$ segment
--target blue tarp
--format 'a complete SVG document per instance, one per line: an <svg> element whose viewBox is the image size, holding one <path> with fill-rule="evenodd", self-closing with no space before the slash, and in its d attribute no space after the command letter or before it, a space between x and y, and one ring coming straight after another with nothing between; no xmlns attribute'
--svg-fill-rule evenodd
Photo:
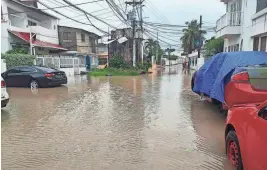
<svg viewBox="0 0 267 170"><path fill-rule="evenodd" d="M252 51L250 52L236 52L220 53L216 55L211 58L200 68L196 74L196 81L194 85L193 91L198 94L203 93L221 102L224 102L224 93L225 79L227 75L237 67L242 67L250 65L265 64L267 64L267 53L265 52L256 52Z"/></svg>

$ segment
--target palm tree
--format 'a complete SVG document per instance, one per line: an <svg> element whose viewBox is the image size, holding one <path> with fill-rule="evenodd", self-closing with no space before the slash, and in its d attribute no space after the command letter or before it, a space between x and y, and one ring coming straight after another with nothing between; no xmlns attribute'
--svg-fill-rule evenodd
<svg viewBox="0 0 267 170"><path fill-rule="evenodd" d="M156 55L156 51L158 50L158 54L160 50L160 46L158 42L159 41L154 41L154 40L150 38L146 43L145 41L145 45L144 47L146 48L144 48L148 53L150 57L154 55Z"/></svg>
<svg viewBox="0 0 267 170"><path fill-rule="evenodd" d="M182 30L184 34L183 35L180 39L182 42L182 47L185 49L183 50L189 54L197 48L195 45L195 40L199 39L199 32L200 34L199 23L198 25L197 20L193 20L190 22L186 22L187 28L186 28ZM205 32L207 31L201 30L201 39L203 40L205 39L203 35L207 33Z"/></svg>

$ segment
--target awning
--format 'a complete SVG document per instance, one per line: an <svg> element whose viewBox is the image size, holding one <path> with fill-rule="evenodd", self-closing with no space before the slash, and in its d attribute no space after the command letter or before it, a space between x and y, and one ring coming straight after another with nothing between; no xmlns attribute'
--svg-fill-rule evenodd
<svg viewBox="0 0 267 170"><path fill-rule="evenodd" d="M122 37L117 40L120 44L125 42L129 40L125 37Z"/></svg>
<svg viewBox="0 0 267 170"><path fill-rule="evenodd" d="M52 43L38 40L33 40L32 45L34 46L46 48L50 48L62 50L69 50L65 48L64 48L57 44ZM30 43L30 33L24 32L20 32L8 30L11 33L21 39L27 42L28 43Z"/></svg>

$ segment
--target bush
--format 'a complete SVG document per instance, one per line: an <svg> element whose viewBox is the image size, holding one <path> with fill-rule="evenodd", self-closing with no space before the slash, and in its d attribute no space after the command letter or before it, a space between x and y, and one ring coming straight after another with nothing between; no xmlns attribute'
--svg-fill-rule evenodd
<svg viewBox="0 0 267 170"><path fill-rule="evenodd" d="M110 58L109 63L109 67L120 69L121 68L128 69L126 68L131 68L131 65L126 62L123 57L119 56L114 56Z"/></svg>
<svg viewBox="0 0 267 170"><path fill-rule="evenodd" d="M27 65L34 65L35 57L36 56L25 54L1 54L2 58L2 59L6 59L6 65L7 69L9 69L16 66Z"/></svg>
<svg viewBox="0 0 267 170"><path fill-rule="evenodd" d="M105 76L109 75L114 76L136 76L140 74L138 70L130 69L121 69L111 68L108 68L104 69L94 69L90 72L88 74L92 76Z"/></svg>
<svg viewBox="0 0 267 170"><path fill-rule="evenodd" d="M140 70L147 71L148 71L148 69L152 67L152 64L150 62L144 61L143 64L140 62L136 64L136 68Z"/></svg>

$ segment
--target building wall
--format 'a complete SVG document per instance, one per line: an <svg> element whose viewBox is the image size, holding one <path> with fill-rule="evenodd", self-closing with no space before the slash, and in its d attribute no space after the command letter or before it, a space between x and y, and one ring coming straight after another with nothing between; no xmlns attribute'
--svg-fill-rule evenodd
<svg viewBox="0 0 267 170"><path fill-rule="evenodd" d="M89 37L88 33L84 32L86 31L80 30L76 30L77 44L77 51L81 53L85 53L88 54L90 53L89 46ZM81 34L84 34L85 36L85 41L83 42L82 43Z"/></svg>
<svg viewBox="0 0 267 170"><path fill-rule="evenodd" d="M1 3L2 10L3 16L3 20L1 23L1 43L2 41L1 48L1 52L4 53L7 51L12 49L12 45L10 45L10 42L15 41L12 36L8 31L8 30L21 32L28 32L37 33L36 38L37 40L44 41L56 44L58 44L58 37L57 24L58 20L55 18L51 16L46 15L40 12L31 11L29 8L24 7L9 0L2 0ZM28 26L28 20L35 22L38 25L34 26Z"/></svg>
<svg viewBox="0 0 267 170"><path fill-rule="evenodd" d="M256 12L257 4L257 0L242 0L242 23L240 27L241 27L241 34L239 35L229 35L225 37L225 40L224 49L235 44L239 44L239 50L248 51L252 51L253 49L253 43L254 37L260 36L266 36L267 34L267 20L266 22L267 14L267 8L263 9L262 11ZM236 0L229 0L226 5L226 11L230 12L230 8L233 3L238 1ZM267 46L266 49L267 51Z"/></svg>
<svg viewBox="0 0 267 170"><path fill-rule="evenodd" d="M61 46L69 50L70 51L77 51L77 44L76 29L67 27L64 27L58 26L59 42L60 46ZM70 33L70 37L68 39L64 39L63 34L64 32L68 32Z"/></svg>

